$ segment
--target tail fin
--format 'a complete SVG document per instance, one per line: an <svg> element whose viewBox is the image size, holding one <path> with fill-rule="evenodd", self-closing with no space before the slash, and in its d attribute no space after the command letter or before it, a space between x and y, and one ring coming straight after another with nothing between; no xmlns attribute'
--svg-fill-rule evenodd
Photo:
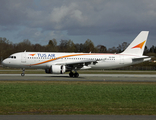
<svg viewBox="0 0 156 120"><path fill-rule="evenodd" d="M133 41L125 50L125 52L124 50L121 54L135 55L142 56L143 54L143 53L147 39L149 32L150 31L141 31L140 33Z"/></svg>

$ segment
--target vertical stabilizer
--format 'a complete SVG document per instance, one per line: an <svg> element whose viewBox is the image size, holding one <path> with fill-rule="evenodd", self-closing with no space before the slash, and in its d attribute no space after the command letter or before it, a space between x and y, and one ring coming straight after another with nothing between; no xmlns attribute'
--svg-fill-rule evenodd
<svg viewBox="0 0 156 120"><path fill-rule="evenodd" d="M142 56L143 54L143 53L146 43L149 32L150 31L141 31L139 34L133 41L125 50L125 52L124 50L121 54L135 55Z"/></svg>

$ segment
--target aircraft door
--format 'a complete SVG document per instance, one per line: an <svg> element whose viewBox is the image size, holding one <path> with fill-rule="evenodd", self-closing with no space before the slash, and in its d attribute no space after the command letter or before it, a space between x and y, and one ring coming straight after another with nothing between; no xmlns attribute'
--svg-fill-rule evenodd
<svg viewBox="0 0 156 120"><path fill-rule="evenodd" d="M120 57L120 64L124 64L124 56L122 54Z"/></svg>
<svg viewBox="0 0 156 120"><path fill-rule="evenodd" d="M26 63L26 52L23 52L21 55L21 63Z"/></svg>

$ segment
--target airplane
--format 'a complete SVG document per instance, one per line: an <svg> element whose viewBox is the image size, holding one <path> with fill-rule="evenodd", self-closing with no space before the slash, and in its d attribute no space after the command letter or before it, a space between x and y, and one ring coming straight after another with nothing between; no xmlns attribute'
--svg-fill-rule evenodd
<svg viewBox="0 0 156 120"><path fill-rule="evenodd" d="M78 70L87 69L111 69L123 67L140 63L142 62L151 60L152 59L148 56L144 56L143 53L147 39L149 32L150 31L141 31L138 35L132 42L123 52L118 54L114 53L115 54L109 53L71 53L51 52L28 52L24 51L24 52L15 53L9 56L9 58L4 59L2 62L3 65L8 67L21 68L22 70L21 76L25 76L25 68L40 69L45 69L45 73L52 74L62 74L66 72L69 72L69 76L72 77L79 77L79 73L77 72Z"/></svg>

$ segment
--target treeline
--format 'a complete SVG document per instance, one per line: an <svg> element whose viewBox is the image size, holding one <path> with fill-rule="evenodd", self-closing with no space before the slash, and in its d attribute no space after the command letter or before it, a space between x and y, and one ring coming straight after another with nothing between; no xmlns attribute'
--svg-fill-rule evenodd
<svg viewBox="0 0 156 120"><path fill-rule="evenodd" d="M107 47L103 45L99 45L95 46L93 42L89 39L88 39L83 43L75 43L71 40L61 40L58 44L56 39L48 40L50 41L46 44L48 45L33 44L29 41L31 40L26 39L19 43L15 44L10 41L6 38L4 38L0 37L0 57L1 61L10 55L17 52L21 52L27 50L25 51L42 52L82 52L89 53L87 52L98 53L119 53L125 50L129 44L126 42L122 42L124 43L120 44L116 47L108 48ZM144 54L146 55L151 54L149 55L155 56L156 50L156 46L152 46L152 47L148 49L146 46L145 49Z"/></svg>

